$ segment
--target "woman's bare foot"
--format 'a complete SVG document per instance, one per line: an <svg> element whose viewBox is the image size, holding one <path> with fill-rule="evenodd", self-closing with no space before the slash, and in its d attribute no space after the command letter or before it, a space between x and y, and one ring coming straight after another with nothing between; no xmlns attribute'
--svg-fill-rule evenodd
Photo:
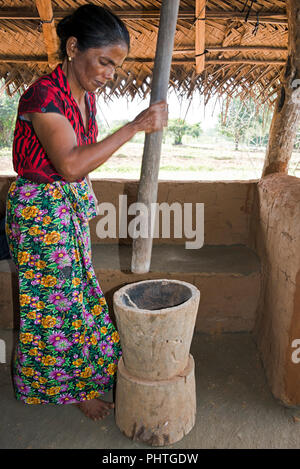
<svg viewBox="0 0 300 469"><path fill-rule="evenodd" d="M110 414L110 410L114 408L114 404L98 399L90 399L92 400L88 400L80 402L76 404L75 405L82 410L83 413L88 417L95 421L98 420L102 419L108 415Z"/></svg>

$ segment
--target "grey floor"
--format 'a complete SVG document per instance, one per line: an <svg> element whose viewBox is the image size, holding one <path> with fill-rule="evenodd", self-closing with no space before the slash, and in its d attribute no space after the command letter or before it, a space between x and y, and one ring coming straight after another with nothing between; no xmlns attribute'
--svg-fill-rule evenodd
<svg viewBox="0 0 300 469"><path fill-rule="evenodd" d="M254 448L300 448L300 408L285 408L272 395L266 382L265 376L252 335L248 333L238 334L225 334L213 336L195 333L191 349L196 365L197 412L196 423L192 431L177 443L165 448L171 449ZM113 414L99 422L90 421L75 406L29 406L15 400L12 388L8 368L2 368L0 372L1 400L0 405L1 425L0 448L91 449L150 449L146 445L131 441L122 434L116 425ZM106 396L108 401L112 398L111 393Z"/></svg>

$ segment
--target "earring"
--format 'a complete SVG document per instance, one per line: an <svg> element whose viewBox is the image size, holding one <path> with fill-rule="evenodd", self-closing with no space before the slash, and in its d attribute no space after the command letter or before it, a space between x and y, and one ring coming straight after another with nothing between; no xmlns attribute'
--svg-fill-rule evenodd
<svg viewBox="0 0 300 469"><path fill-rule="evenodd" d="M71 62L72 60L72 59L69 55L68 57L68 61Z"/></svg>

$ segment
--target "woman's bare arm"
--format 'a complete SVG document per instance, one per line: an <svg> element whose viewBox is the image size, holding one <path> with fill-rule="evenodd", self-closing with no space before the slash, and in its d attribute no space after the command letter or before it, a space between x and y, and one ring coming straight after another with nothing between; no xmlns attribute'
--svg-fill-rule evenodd
<svg viewBox="0 0 300 469"><path fill-rule="evenodd" d="M122 127L114 133L103 140L93 144L78 146L75 133L71 124L65 117L59 114L51 113L42 114L38 113L27 114L31 119L36 134L44 149L56 170L69 182L73 182L84 177L89 173L107 161L111 155L134 136L137 132L142 131L149 133L161 130L167 123L167 107L165 102L159 102L151 106L140 114L131 122Z"/></svg>

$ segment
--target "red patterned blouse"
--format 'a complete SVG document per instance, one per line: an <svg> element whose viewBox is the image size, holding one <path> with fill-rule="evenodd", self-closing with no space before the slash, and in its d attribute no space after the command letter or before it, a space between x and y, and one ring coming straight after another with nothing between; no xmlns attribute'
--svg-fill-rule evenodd
<svg viewBox="0 0 300 469"><path fill-rule="evenodd" d="M78 146L97 142L98 129L96 119L96 106L94 93L86 92L85 98L89 111L89 120L87 133L86 133L80 109L72 95L71 91L67 78L62 69L60 63L53 72L38 79L27 89L20 99L14 135L13 150L13 163L14 169L17 174L34 182L41 183L46 183L65 179L56 170L49 159L37 137L31 122L25 119L24 114L35 112L54 112L64 115L70 122L76 134Z"/></svg>

